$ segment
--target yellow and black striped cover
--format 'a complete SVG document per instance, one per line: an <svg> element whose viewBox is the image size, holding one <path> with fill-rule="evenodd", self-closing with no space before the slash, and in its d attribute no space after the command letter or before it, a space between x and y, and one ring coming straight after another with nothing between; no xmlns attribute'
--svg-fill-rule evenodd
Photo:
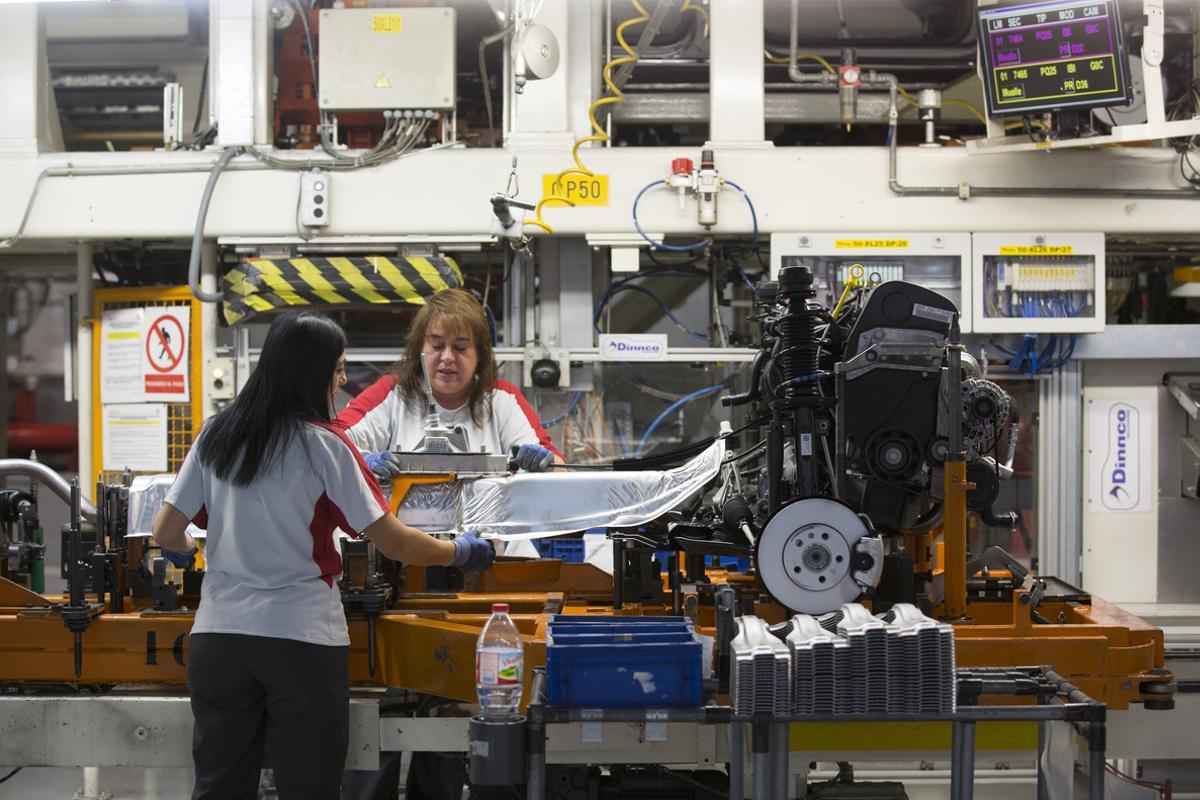
<svg viewBox="0 0 1200 800"><path fill-rule="evenodd" d="M421 257L413 256L368 256L364 257L323 257L280 259L255 258L246 260L224 275L224 317L229 325L245 321L258 312L305 306L356 306L386 304L406 304L423 305L428 297L446 288L462 288L463 280L459 267L452 259L442 256Z"/></svg>

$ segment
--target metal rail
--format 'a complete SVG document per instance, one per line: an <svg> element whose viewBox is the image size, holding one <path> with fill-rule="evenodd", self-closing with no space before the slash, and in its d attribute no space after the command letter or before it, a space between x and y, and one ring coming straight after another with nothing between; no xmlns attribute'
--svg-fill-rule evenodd
<svg viewBox="0 0 1200 800"><path fill-rule="evenodd" d="M1047 667L960 670L960 679L978 681L979 694L1039 696L1039 705L963 706L950 713L800 714L735 715L729 706L712 705L699 708L571 708L543 705L545 674L539 669L534 675L528 715L529 751L528 800L545 800L545 741L547 725L584 722L729 724L730 728L730 798L740 800L744 772L743 725L751 725L754 765L753 798L787 798L789 727L791 722L946 722L952 724L951 771L951 800L971 800L973 795L976 723L994 721L1030 721L1039 723L1039 753L1044 745L1044 723L1055 721L1079 725L1089 744L1088 800L1103 800L1107 708ZM1044 786L1041 762L1038 758L1038 786Z"/></svg>
<svg viewBox="0 0 1200 800"><path fill-rule="evenodd" d="M0 459L0 478L11 476L22 476L31 478L40 482L66 503L71 504L71 488L67 481L47 466L39 462L25 459ZM85 498L80 497L81 510L83 518L90 522L95 522L96 516L96 507Z"/></svg>

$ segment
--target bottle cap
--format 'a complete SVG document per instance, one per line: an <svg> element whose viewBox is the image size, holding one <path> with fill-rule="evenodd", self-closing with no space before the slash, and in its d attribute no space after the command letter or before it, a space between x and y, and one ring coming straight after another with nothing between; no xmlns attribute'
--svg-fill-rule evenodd
<svg viewBox="0 0 1200 800"><path fill-rule="evenodd" d="M509 613L509 604L505 603L494 603L492 606L492 613Z"/></svg>

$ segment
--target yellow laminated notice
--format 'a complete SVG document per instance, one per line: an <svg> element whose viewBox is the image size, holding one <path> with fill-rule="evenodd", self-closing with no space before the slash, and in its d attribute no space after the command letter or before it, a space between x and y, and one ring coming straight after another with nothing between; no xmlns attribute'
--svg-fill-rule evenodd
<svg viewBox="0 0 1200 800"><path fill-rule="evenodd" d="M999 255L1008 256L1036 256L1073 255L1073 245L1001 245L999 249Z"/></svg>
<svg viewBox="0 0 1200 800"><path fill-rule="evenodd" d="M841 239L835 240L835 248L856 250L871 249L905 249L909 247L909 239L864 239Z"/></svg>
<svg viewBox="0 0 1200 800"><path fill-rule="evenodd" d="M391 13L389 14L376 14L372 15L372 33L400 33L402 26L402 15Z"/></svg>

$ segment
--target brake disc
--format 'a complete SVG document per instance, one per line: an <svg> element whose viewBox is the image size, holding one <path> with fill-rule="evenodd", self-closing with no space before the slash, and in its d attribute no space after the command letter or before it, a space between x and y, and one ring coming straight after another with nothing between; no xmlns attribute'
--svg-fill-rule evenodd
<svg viewBox="0 0 1200 800"><path fill-rule="evenodd" d="M845 504L829 498L809 497L786 505L770 518L757 541L756 560L758 572L765 587L775 600L792 611L816 615L835 610L846 603L853 602L878 584L883 564L882 540L874 536L864 519Z"/></svg>

